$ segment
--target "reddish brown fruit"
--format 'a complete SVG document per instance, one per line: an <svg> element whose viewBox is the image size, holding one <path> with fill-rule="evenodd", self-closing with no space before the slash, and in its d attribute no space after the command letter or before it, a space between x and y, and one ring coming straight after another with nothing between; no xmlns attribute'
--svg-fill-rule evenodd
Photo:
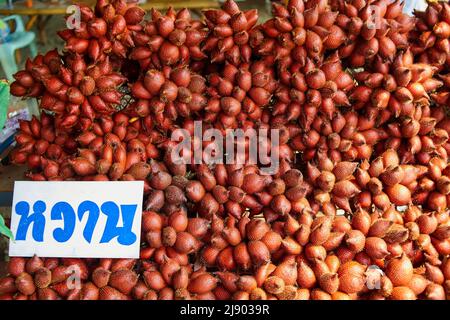
<svg viewBox="0 0 450 320"><path fill-rule="evenodd" d="M52 280L52 274L50 270L44 267L37 270L36 271L34 275L34 282L37 288L45 288L50 285L50 284Z"/></svg>
<svg viewBox="0 0 450 320"><path fill-rule="evenodd" d="M17 290L25 295L30 295L34 293L36 289L33 279L31 275L27 273L22 273L15 279L15 283Z"/></svg>
<svg viewBox="0 0 450 320"><path fill-rule="evenodd" d="M127 296L122 293L119 291L109 286L105 286L105 287L99 289L99 300L127 300Z"/></svg>
<svg viewBox="0 0 450 320"><path fill-rule="evenodd" d="M122 293L126 295L128 295L131 291L137 282L138 278L135 272L134 272L130 270L117 270L110 275L109 281L109 285L114 288L118 290Z"/></svg>

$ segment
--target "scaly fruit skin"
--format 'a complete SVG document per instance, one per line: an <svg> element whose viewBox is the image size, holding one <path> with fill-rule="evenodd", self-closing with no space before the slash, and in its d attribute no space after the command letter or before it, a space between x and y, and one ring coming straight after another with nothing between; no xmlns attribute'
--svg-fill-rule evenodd
<svg viewBox="0 0 450 320"><path fill-rule="evenodd" d="M130 294L133 288L136 284L138 279L138 277L135 272L134 272L130 270L119 270L112 273L109 280L109 285L114 288L118 290L122 293L126 295Z"/></svg>
<svg viewBox="0 0 450 320"><path fill-rule="evenodd" d="M34 275L34 282L37 288L44 288L48 287L51 283L52 278L52 274L50 270L44 267L37 270Z"/></svg>
<svg viewBox="0 0 450 320"><path fill-rule="evenodd" d="M0 279L0 295L5 294L15 293L17 291L14 278L10 277L7 277Z"/></svg>
<svg viewBox="0 0 450 320"><path fill-rule="evenodd" d="M104 268L99 267L94 270L92 274L92 280L95 285L99 288L100 288L104 287L108 285L110 279L111 273L109 270L105 270Z"/></svg>
<svg viewBox="0 0 450 320"><path fill-rule="evenodd" d="M37 291L37 296L38 300L58 300L60 299L56 292L52 289L48 288L39 288Z"/></svg>
<svg viewBox="0 0 450 320"><path fill-rule="evenodd" d="M386 274L389 278L394 286L408 286L410 283L414 275L413 270L413 266L410 260L404 255L399 259L394 259L390 260L385 270Z"/></svg>
<svg viewBox="0 0 450 320"><path fill-rule="evenodd" d="M99 299L102 300L126 300L128 299L126 295L125 295L119 291L109 286L104 286L106 287L100 288L99 293Z"/></svg>
<svg viewBox="0 0 450 320"><path fill-rule="evenodd" d="M19 257L11 257L9 262L8 265L8 274L15 277L20 276L18 275L25 271L25 266L26 262L25 258Z"/></svg>
<svg viewBox="0 0 450 320"><path fill-rule="evenodd" d="M36 288L33 279L31 275L25 272L21 274L16 278L15 283L15 284L18 290L19 291L25 295L32 295L36 290Z"/></svg>
<svg viewBox="0 0 450 320"><path fill-rule="evenodd" d="M26 262L26 264L25 268L26 272L32 275L40 268L44 267L44 263L41 258L40 258L35 255L36 256L34 256Z"/></svg>
<svg viewBox="0 0 450 320"><path fill-rule="evenodd" d="M61 265L58 266L51 270L51 280L52 284L59 283L65 281L71 274L70 270L68 267Z"/></svg>
<svg viewBox="0 0 450 320"><path fill-rule="evenodd" d="M117 259L112 263L110 271L112 272L124 269L128 270L132 270L136 263L136 259Z"/></svg>
<svg viewBox="0 0 450 320"><path fill-rule="evenodd" d="M80 294L80 300L98 300L99 298L99 289L91 282L87 282L89 283L85 283L82 288Z"/></svg>
<svg viewBox="0 0 450 320"><path fill-rule="evenodd" d="M51 285L50 288L57 292L58 295L63 298L67 298L71 291L71 290L69 287L67 282L66 281L62 281Z"/></svg>

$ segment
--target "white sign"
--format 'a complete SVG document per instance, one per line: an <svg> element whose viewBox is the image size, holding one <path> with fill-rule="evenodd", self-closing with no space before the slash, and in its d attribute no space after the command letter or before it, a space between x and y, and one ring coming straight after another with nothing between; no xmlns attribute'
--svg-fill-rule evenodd
<svg viewBox="0 0 450 320"><path fill-rule="evenodd" d="M36 182L16 181L15 185L11 218L11 227L14 237L14 241L10 240L9 255L27 257L35 255L42 257L116 258L138 258L140 249L140 237L144 181L104 182Z"/></svg>

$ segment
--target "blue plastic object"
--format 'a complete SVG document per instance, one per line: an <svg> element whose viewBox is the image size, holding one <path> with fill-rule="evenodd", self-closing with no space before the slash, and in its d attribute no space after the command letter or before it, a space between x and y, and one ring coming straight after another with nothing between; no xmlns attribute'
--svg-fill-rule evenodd
<svg viewBox="0 0 450 320"><path fill-rule="evenodd" d="M405 3L403 10L403 13L405 13L409 15L413 15L414 10L425 11L427 7L427 1L425 0L406 0Z"/></svg>
<svg viewBox="0 0 450 320"><path fill-rule="evenodd" d="M9 38L10 34L11 30L10 31L9 25L2 20L0 18L0 43L4 43L9 41L10 37Z"/></svg>
<svg viewBox="0 0 450 320"><path fill-rule="evenodd" d="M30 46L31 56L35 57L37 53L35 42L35 36L34 32L29 31L25 31L22 19L19 15L12 15L0 19L4 22L11 20L15 20L16 27L14 32L8 34L6 38L5 37L6 42L0 44L0 61L7 79L10 81L14 81L13 76L18 70L18 67L16 63L15 56L14 52L18 49Z"/></svg>
<svg viewBox="0 0 450 320"><path fill-rule="evenodd" d="M4 141L3 140L1 136L2 130L4 126L6 121L10 98L10 90L9 83L5 80L0 80L0 155L14 140L14 139L13 135L12 135Z"/></svg>

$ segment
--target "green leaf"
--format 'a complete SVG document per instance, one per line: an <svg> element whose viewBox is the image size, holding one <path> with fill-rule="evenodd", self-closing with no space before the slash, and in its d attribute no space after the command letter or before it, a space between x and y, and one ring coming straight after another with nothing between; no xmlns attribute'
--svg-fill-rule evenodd
<svg viewBox="0 0 450 320"><path fill-rule="evenodd" d="M14 237L11 230L5 225L5 222L3 217L0 213L0 234L2 234L9 238L13 241L14 241Z"/></svg>
<svg viewBox="0 0 450 320"><path fill-rule="evenodd" d="M2 129L6 121L7 112L9 104L10 94L10 88L8 82L5 80L0 80L0 130Z"/></svg>

